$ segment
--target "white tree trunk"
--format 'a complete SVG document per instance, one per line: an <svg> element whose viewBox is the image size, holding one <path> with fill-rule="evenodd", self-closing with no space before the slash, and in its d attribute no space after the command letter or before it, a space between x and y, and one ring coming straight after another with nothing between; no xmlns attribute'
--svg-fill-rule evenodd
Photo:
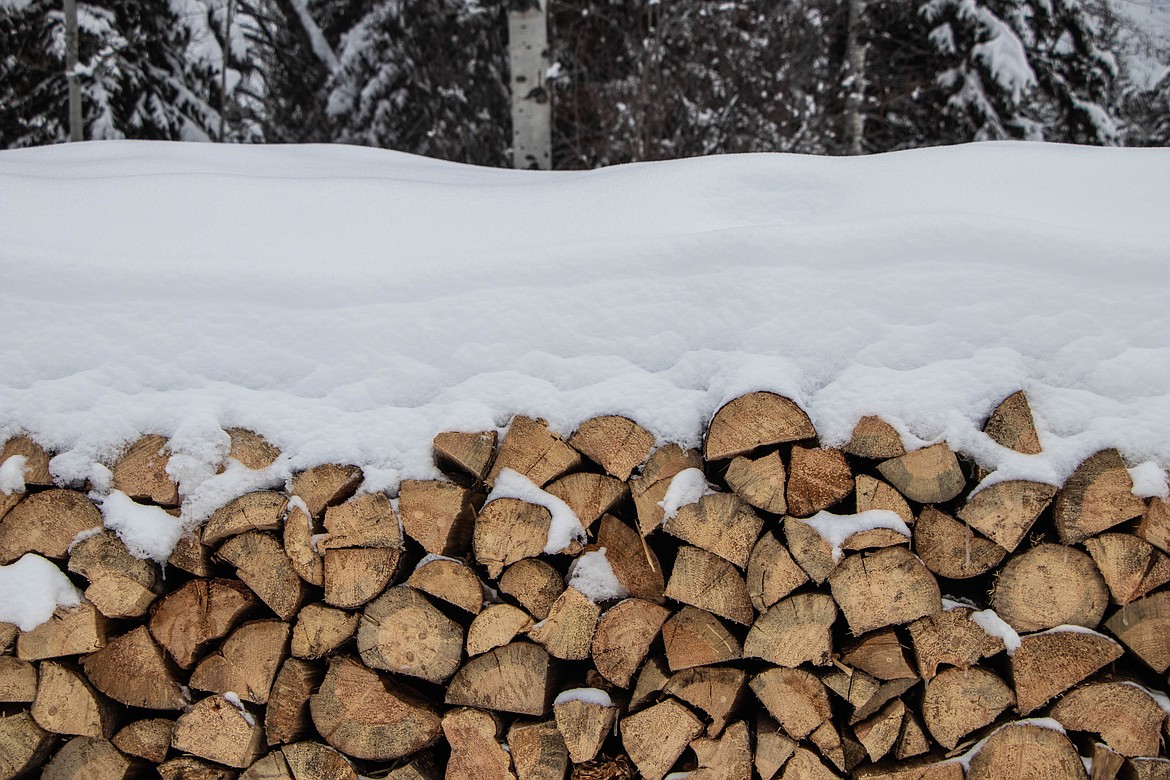
<svg viewBox="0 0 1170 780"><path fill-rule="evenodd" d="M513 129L513 162L516 169L551 169L551 100L545 77L550 66L547 28L547 0L530 0L522 10L510 10L508 15Z"/></svg>
<svg viewBox="0 0 1170 780"><path fill-rule="evenodd" d="M66 34L66 73L67 77L70 141L83 141L84 133L79 78L77 73L78 59L78 18L76 0L64 0L64 11Z"/></svg>
<svg viewBox="0 0 1170 780"><path fill-rule="evenodd" d="M845 114L845 129L848 153L855 155L862 153L862 144L864 133L864 114L861 109L864 99L866 60L866 46L862 43L863 23L866 4L866 0L848 0L848 26L845 59L844 87L846 91Z"/></svg>

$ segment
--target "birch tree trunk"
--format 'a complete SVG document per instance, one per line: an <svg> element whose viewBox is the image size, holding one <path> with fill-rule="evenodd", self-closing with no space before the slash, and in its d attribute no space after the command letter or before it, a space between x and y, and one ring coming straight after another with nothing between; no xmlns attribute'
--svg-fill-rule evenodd
<svg viewBox="0 0 1170 780"><path fill-rule="evenodd" d="M521 0L513 3L508 15L513 129L513 165L519 169L551 169L551 107L550 96L545 84L546 75L550 66L547 27L547 0Z"/></svg>
<svg viewBox="0 0 1170 780"><path fill-rule="evenodd" d="M64 0L64 11L66 31L66 70L68 89L68 97L70 142L82 141L84 136L80 88L77 71L78 61L78 16L76 0Z"/></svg>
<svg viewBox="0 0 1170 780"><path fill-rule="evenodd" d="M848 26L845 56L845 68L843 84L846 93L845 110L845 133L848 154L857 155L862 153L862 142L864 134L864 115L861 109L864 98L866 61L866 48L862 41L863 23L866 7L866 0L848 0Z"/></svg>

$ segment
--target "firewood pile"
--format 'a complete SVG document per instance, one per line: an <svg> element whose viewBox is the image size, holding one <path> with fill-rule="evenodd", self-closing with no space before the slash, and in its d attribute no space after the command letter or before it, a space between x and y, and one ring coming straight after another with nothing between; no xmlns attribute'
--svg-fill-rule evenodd
<svg viewBox="0 0 1170 780"><path fill-rule="evenodd" d="M433 441L443 480L403 482L397 496L360 492L361 467L331 463L296 474L285 489L249 493L229 502L176 548L165 568L133 556L85 492L52 486L46 453L26 437L7 441L2 456L24 455L26 491L0 495L0 564L36 552L67 570L85 599L31 631L0 623L0 780L24 776L63 778L415 779L524 780L887 778L927 780L1023 778L1170 778L1166 690L1170 648L1170 508L1163 499L1139 499L1119 452L1104 449L1083 461L1063 486L996 479L940 443L907 453L893 427L876 417L863 418L842 449L822 448L808 416L790 399L759 391L733 400L714 414L699 452L663 445L634 421L612 415L590 419L565 439L539 420L516 416L505 434L442 432ZM167 472L166 439L148 435L113 464L112 486L140 503L178 512L179 492ZM999 445L1030 455L1041 450L1026 398L1018 392L997 407L984 430ZM265 468L280 454L256 433L232 429L232 457L249 468Z"/></svg>

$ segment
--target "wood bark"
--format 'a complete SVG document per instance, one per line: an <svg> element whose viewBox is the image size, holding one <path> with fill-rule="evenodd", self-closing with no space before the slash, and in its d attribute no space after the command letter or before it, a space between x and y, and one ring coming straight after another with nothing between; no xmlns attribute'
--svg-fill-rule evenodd
<svg viewBox="0 0 1170 780"><path fill-rule="evenodd" d="M508 36L512 131L513 169L552 169L552 106L547 75L551 67L548 39L548 2L537 1L510 8L508 14Z"/></svg>
<svg viewBox="0 0 1170 780"><path fill-rule="evenodd" d="M1013 557L1002 569L991 599L993 607L1000 617L1020 633L1038 631L1062 625L1074 625L1092 628L1099 624L1109 601L1107 587L1090 556L1072 547L1045 543Z"/></svg>
<svg viewBox="0 0 1170 780"><path fill-rule="evenodd" d="M790 399L770 392L755 392L734 399L719 409L708 426L703 447L703 456L707 461L721 460L748 453L756 448L816 437L816 432L806 413Z"/></svg>

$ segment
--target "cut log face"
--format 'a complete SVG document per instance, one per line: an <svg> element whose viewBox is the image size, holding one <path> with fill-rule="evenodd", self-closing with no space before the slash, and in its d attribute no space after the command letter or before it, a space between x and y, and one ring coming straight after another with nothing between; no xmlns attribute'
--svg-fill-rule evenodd
<svg viewBox="0 0 1170 780"><path fill-rule="evenodd" d="M679 549L671 575L665 590L665 597L711 612L741 625L748 625L754 620L754 612L743 577L730 562L698 547L686 546Z"/></svg>
<svg viewBox="0 0 1170 780"><path fill-rule="evenodd" d="M854 669L838 662L837 666L831 669L821 678L826 687L852 706L856 710L866 705L878 692L881 686L878 680L859 669Z"/></svg>
<svg viewBox="0 0 1170 780"><path fill-rule="evenodd" d="M851 494L854 484L854 478L842 452L834 449L810 449L794 445L792 449L786 494L789 514L798 517L809 517L840 502Z"/></svg>
<svg viewBox="0 0 1170 780"><path fill-rule="evenodd" d="M754 767L761 780L772 780L796 750L797 742L783 733L779 725L763 712L757 715L755 750L753 762Z"/></svg>
<svg viewBox="0 0 1170 780"><path fill-rule="evenodd" d="M0 621L0 655L10 654L14 649L19 631L16 625L4 621Z"/></svg>
<svg viewBox="0 0 1170 780"><path fill-rule="evenodd" d="M495 480L504 468L509 468L521 474L541 488L558 477L572 470L577 470L581 464L581 456L559 435L550 430L544 420L536 420L523 416L515 416L510 425L486 479L487 485L494 485Z"/></svg>
<svg viewBox="0 0 1170 780"><path fill-rule="evenodd" d="M937 575L953 579L965 579L983 574L997 566L1008 553L1005 549L972 531L969 527L932 507L925 507L920 514L914 529L914 542L915 550L929 569Z"/></svg>
<svg viewBox="0 0 1170 780"><path fill-rule="evenodd" d="M713 614L687 605L662 625L662 636L666 654L671 671L724 662L742 657L742 649L738 641Z"/></svg>
<svg viewBox="0 0 1170 780"><path fill-rule="evenodd" d="M1115 636L1132 652L1155 671L1165 673L1170 666L1170 642L1166 641L1170 633L1170 591L1162 591L1130 603L1107 620L1106 627Z"/></svg>
<svg viewBox="0 0 1170 780"><path fill-rule="evenodd" d="M331 506L326 510L324 522L326 533L318 543L319 549L368 548L392 548L401 549L403 545L402 532L398 517L389 498L382 493L372 493L356 497L342 504Z"/></svg>
<svg viewBox="0 0 1170 780"><path fill-rule="evenodd" d="M568 444L600 466L609 474L621 480L627 480L634 469L643 463L649 455L655 442L654 435L627 417L608 415L593 418L582 423L569 439Z"/></svg>
<svg viewBox="0 0 1170 780"><path fill-rule="evenodd" d="M164 762L170 747L174 724L173 720L162 718L152 718L132 722L120 730L112 739L113 744L124 753L157 764Z"/></svg>
<svg viewBox="0 0 1170 780"><path fill-rule="evenodd" d="M292 656L305 659L319 659L332 654L351 638L356 631L359 619L358 615L330 607L322 603L316 603L305 606L298 615L292 631L290 650Z"/></svg>
<svg viewBox="0 0 1170 780"><path fill-rule="evenodd" d="M395 547L354 547L326 550L324 558L324 599L328 604L347 609L359 608L384 590L398 573L402 550Z"/></svg>
<svg viewBox="0 0 1170 780"><path fill-rule="evenodd" d="M846 453L859 457L875 460L888 460L905 454L905 449L902 443L900 434L888 423L876 416L863 416L854 427L850 440L843 448Z"/></svg>
<svg viewBox="0 0 1170 780"><path fill-rule="evenodd" d="M621 688L627 688L634 674L649 650L651 644L658 635L670 612L662 606L641 599L631 598L623 601L606 611L600 618L592 641L591 654L597 670L609 681Z"/></svg>
<svg viewBox="0 0 1170 780"><path fill-rule="evenodd" d="M207 645L227 635L259 602L251 591L239 582L221 579L209 580L198 579L190 582L162 598L154 608L149 622L150 632L182 669L192 667Z"/></svg>
<svg viewBox="0 0 1170 780"><path fill-rule="evenodd" d="M433 438L433 449L436 460L442 465L450 466L467 475L477 482L483 481L494 456L498 437L497 431L492 430L477 432L441 432Z"/></svg>
<svg viewBox="0 0 1170 780"><path fill-rule="evenodd" d="M855 486L854 490L857 514L870 510L886 510L895 512L910 527L915 526L915 517L907 502L897 490L887 483L866 474L858 474L855 480Z"/></svg>
<svg viewBox="0 0 1170 780"><path fill-rule="evenodd" d="M202 700L176 720L172 738L172 745L175 749L231 767L244 768L256 761L264 752L263 732L251 715L222 696L213 696Z"/></svg>
<svg viewBox="0 0 1170 780"><path fill-rule="evenodd" d="M471 490L448 482L434 481L405 480L401 483L399 497L399 509L406 535L420 543L427 553L439 555L461 555L466 552L470 544L475 512Z"/></svg>
<svg viewBox="0 0 1170 780"><path fill-rule="evenodd" d="M1140 537L1122 533L1105 533L1085 541L1084 545L1096 564L1106 582L1114 602L1123 605L1170 581L1170 559Z"/></svg>
<svg viewBox="0 0 1170 780"><path fill-rule="evenodd" d="M585 472L579 472L566 475L558 479L547 487L546 492L564 501L579 519L583 527L588 530L601 517L629 495L629 486L624 482L611 476Z"/></svg>
<svg viewBox="0 0 1170 780"><path fill-rule="evenodd" d="M754 392L732 400L718 410L708 426L703 449L704 458L709 461L725 459L744 454L760 447L813 438L816 432L806 413L790 399L770 392Z"/></svg>
<svg viewBox="0 0 1170 780"><path fill-rule="evenodd" d="M47 451L28 436L17 436L7 439L0 450L0 465L13 456L21 456L25 458L23 474L23 480L26 486L48 487L54 484L49 468L50 456Z"/></svg>
<svg viewBox="0 0 1170 780"><path fill-rule="evenodd" d="M36 696L31 708L32 717L44 729L59 734L105 738L112 736L115 724L115 709L85 678L78 670L57 662L45 661L39 665L39 678Z"/></svg>
<svg viewBox="0 0 1170 780"><path fill-rule="evenodd" d="M779 667L767 670L751 679L750 686L755 695L789 736L798 740L806 738L818 727L829 720L832 715L826 687L811 673L802 669L792 669Z"/></svg>
<svg viewBox="0 0 1170 780"><path fill-rule="evenodd" d="M316 742L307 741L284 746L281 752L294 780L359 780L359 776L345 757L334 749Z"/></svg>
<svg viewBox="0 0 1170 780"><path fill-rule="evenodd" d="M1124 760L1124 769L1132 773L1134 780L1170 780L1170 760L1159 758L1133 758Z"/></svg>
<svg viewBox="0 0 1170 780"><path fill-rule="evenodd" d="M839 780L840 776L824 764L814 751L802 746L798 746L784 767L779 780Z"/></svg>
<svg viewBox="0 0 1170 780"><path fill-rule="evenodd" d="M820 666L830 663L832 652L832 627L837 615L836 605L830 595L818 593L806 593L784 598L755 621L748 633L744 643L744 656L756 657L780 666L795 667L807 661Z"/></svg>
<svg viewBox="0 0 1170 780"><path fill-rule="evenodd" d="M1111 749L1125 757L1158 756L1162 727L1167 715L1147 690L1138 686L1123 682L1099 682L1085 685L1070 692L1052 707L1051 716L1067 729L1097 733Z"/></svg>
<svg viewBox="0 0 1170 780"><path fill-rule="evenodd" d="M541 646L525 642L516 642L469 659L447 686L446 704L468 706L537 717L547 715L552 699L552 667L549 655Z"/></svg>
<svg viewBox="0 0 1170 780"><path fill-rule="evenodd" d="M834 560L832 545L811 526L797 518L787 517L784 521L784 531L788 549L795 561L813 582L818 585L822 585L836 567L838 562Z"/></svg>
<svg viewBox="0 0 1170 780"><path fill-rule="evenodd" d="M1023 391L1017 391L1002 401L992 413L985 425L984 430L989 437L1000 445L1024 454L1038 454L1042 451L1030 406Z"/></svg>
<svg viewBox="0 0 1170 780"><path fill-rule="evenodd" d="M1009 552L1013 552L1058 491L1054 486L1032 481L1013 480L996 483L972 495L958 513L959 518Z"/></svg>
<svg viewBox="0 0 1170 780"><path fill-rule="evenodd" d="M1156 497L1151 498L1136 532L1139 536L1155 546L1164 553L1170 553L1170 503L1163 499Z"/></svg>
<svg viewBox="0 0 1170 780"><path fill-rule="evenodd" d="M923 720L930 733L937 742L948 750L955 748L959 740L976 729L989 724L1003 711L1014 704L1014 696L1010 688L995 674L984 669L973 667L965 670L952 668L944 670L927 682L922 705Z"/></svg>
<svg viewBox="0 0 1170 780"><path fill-rule="evenodd" d="M899 737L906 712L905 704L899 699L892 699L878 713L854 726L854 733L863 746L870 760L877 762L892 750Z"/></svg>
<svg viewBox="0 0 1170 780"><path fill-rule="evenodd" d="M478 655L511 642L521 633L526 632L533 624L532 617L524 610L509 604L494 604L484 609L472 622L467 632L466 641L466 649L468 657Z"/></svg>
<svg viewBox="0 0 1170 780"><path fill-rule="evenodd" d="M131 762L111 743L106 739L84 736L78 736L66 743L43 768L41 775L42 780L86 780L90 778L102 778L102 780L125 780L133 775Z"/></svg>
<svg viewBox="0 0 1170 780"><path fill-rule="evenodd" d="M706 730L707 737L717 738L723 731L730 717L742 702L746 692L747 673L741 670L727 667L695 667L675 673L663 688L663 693L675 697L706 714L711 721Z"/></svg>
<svg viewBox="0 0 1170 780"><path fill-rule="evenodd" d="M553 720L533 723L515 722L508 731L508 742L514 767L519 780L564 780L569 764L568 752L560 733Z"/></svg>
<svg viewBox="0 0 1170 780"><path fill-rule="evenodd" d="M312 732L312 722L309 705L311 695L320 685L324 676L324 670L320 665L294 658L284 661L271 688L265 713L264 726L268 746L293 742L309 737Z"/></svg>
<svg viewBox="0 0 1170 780"><path fill-rule="evenodd" d="M781 515L787 512L786 485L787 480L785 466L778 452L773 452L756 459L752 459L745 456L738 456L731 461L725 475L728 486L741 498L753 507L774 514Z"/></svg>
<svg viewBox="0 0 1170 780"><path fill-rule="evenodd" d="M964 606L922 617L908 625L920 677L928 680L936 674L938 667L943 664L966 669L978 663L981 659L1004 651L1005 647L1002 639L990 635L977 623L970 618L974 611Z"/></svg>
<svg viewBox="0 0 1170 780"><path fill-rule="evenodd" d="M38 726L27 710L10 715L0 714L0 779L9 780L19 777L41 765L47 757L56 739L54 735Z"/></svg>
<svg viewBox="0 0 1170 780"><path fill-rule="evenodd" d="M476 522L473 539L475 559L486 568L490 577L497 579L505 568L521 560L542 554L546 545L551 522L551 515L548 509L513 498L499 498L485 505Z"/></svg>
<svg viewBox="0 0 1170 780"><path fill-rule="evenodd" d="M833 595L854 634L859 635L884 626L906 623L941 610L941 598L937 582L920 560L903 547L891 547L871 552L860 553L846 557L828 578Z"/></svg>
<svg viewBox="0 0 1170 780"><path fill-rule="evenodd" d="M924 728L912 712L907 711L895 748L895 755L898 760L902 760L927 753L931 748L931 743L925 732ZM962 780L961 772L954 780ZM940 780L943 776L939 775Z"/></svg>
<svg viewBox="0 0 1170 780"><path fill-rule="evenodd" d="M1027 723L1003 726L989 737L971 759L967 776L967 780L998 780L1013 776L1022 780L1085 780L1087 775L1080 757L1072 743L1065 734L1052 729Z"/></svg>
<svg viewBox="0 0 1170 780"><path fill-rule="evenodd" d="M1089 759L1092 763L1090 771L1090 780L1115 780L1124 765L1125 761L1123 757L1113 751L1108 747L1099 742L1095 742L1091 747Z"/></svg>
<svg viewBox="0 0 1170 780"><path fill-rule="evenodd" d="M804 583L808 581L808 576L800 567L776 534L772 532L766 532L757 541L748 560L746 582L752 603L757 612L764 612Z"/></svg>
<svg viewBox="0 0 1170 780"><path fill-rule="evenodd" d="M641 474L630 479L630 487L636 510L638 531L645 537L660 527L663 521L665 512L661 505L673 477L682 471L691 468L703 469L704 463L694 450L684 450L676 445L669 444L654 451L644 466Z"/></svg>
<svg viewBox="0 0 1170 780"><path fill-rule="evenodd" d="M843 653L842 661L849 666L855 667L880 680L917 679L917 674L907 659L905 649L893 629L886 629L871 633L860 639Z"/></svg>
<svg viewBox="0 0 1170 780"><path fill-rule="evenodd" d="M668 533L727 560L742 569L746 567L752 549L763 527L763 521L744 501L734 494L716 493L704 496L694 503L681 507L674 516L664 521L663 530Z"/></svg>
<svg viewBox="0 0 1170 780"><path fill-rule="evenodd" d="M284 494L270 491L259 491L246 494L235 499L216 510L204 525L201 536L203 544L214 547L226 539L250 531L279 531L288 506L288 498Z"/></svg>
<svg viewBox="0 0 1170 780"><path fill-rule="evenodd" d="M694 780L750 780L752 773L752 755L750 734L747 724L741 720L729 726L722 737L699 738L691 742L690 746L697 759L698 767L690 776Z"/></svg>
<svg viewBox="0 0 1170 780"><path fill-rule="evenodd" d="M315 518L321 517L326 508L340 503L351 497L360 485L364 477L362 470L357 465L323 464L294 475L291 484L291 493L303 501L311 516Z"/></svg>
<svg viewBox="0 0 1170 780"><path fill-rule="evenodd" d="M347 755L370 761L387 761L411 754L436 742L441 734L441 720L433 708L408 691L349 658L338 657L333 659L318 692L311 696L310 709L314 725L329 744Z"/></svg>
<svg viewBox="0 0 1170 780"><path fill-rule="evenodd" d="M639 672L633 692L630 697L628 711L633 712L643 708L655 700L668 682L671 675L667 660L662 657L654 657L645 662Z"/></svg>
<svg viewBox="0 0 1170 780"><path fill-rule="evenodd" d="M109 629L109 620L92 605L84 603L75 608L58 608L50 619L28 632L20 632L16 644L17 656L21 659L30 661L91 653L106 646Z"/></svg>
<svg viewBox="0 0 1170 780"><path fill-rule="evenodd" d="M287 655L291 626L279 620L258 620L243 625L232 633L218 650L204 658L196 667L190 678L190 686L195 689L218 693L235 692L241 700L259 704L266 704L274 678Z"/></svg>
<svg viewBox="0 0 1170 780"><path fill-rule="evenodd" d="M442 729L451 750L445 777L449 780L514 780L515 776L511 770L511 758L499 741L500 723L493 714L469 708L457 708L447 712L442 718Z"/></svg>
<svg viewBox="0 0 1170 780"><path fill-rule="evenodd" d="M219 547L218 556L235 567L237 576L275 613L283 620L290 621L297 615L308 594L307 586L296 571L280 543L272 535L256 532L247 532L231 538Z"/></svg>
<svg viewBox="0 0 1170 780"><path fill-rule="evenodd" d="M479 613L483 605L484 597L483 585L473 570L459 561L440 558L424 562L414 570L405 583L413 588L459 608L464 611L474 615Z"/></svg>
<svg viewBox="0 0 1170 780"><path fill-rule="evenodd" d="M211 551L203 545L195 533L188 533L181 537L176 543L175 547L167 561L167 566L172 566L199 577L212 577Z"/></svg>
<svg viewBox="0 0 1170 780"><path fill-rule="evenodd" d="M618 581L632 596L655 602L662 602L664 590L664 579L662 567L657 556L641 535L632 528L611 515L604 515L598 530L595 547L606 549L605 555Z"/></svg>
<svg viewBox="0 0 1170 780"><path fill-rule="evenodd" d="M547 618L529 630L529 638L542 645L554 657L569 660L583 660L589 657L597 622L600 616L600 608L573 587L568 587L551 607Z"/></svg>
<svg viewBox="0 0 1170 780"><path fill-rule="evenodd" d="M586 689L595 695L590 698L573 698L571 692L555 701L553 708L555 721L574 765L591 761L596 757L607 735L613 727L617 710L613 703L605 704L610 699L604 692L593 689Z"/></svg>
<svg viewBox="0 0 1170 780"><path fill-rule="evenodd" d="M238 776L238 780L295 780L280 749L270 752L255 762L246 770Z"/></svg>
<svg viewBox="0 0 1170 780"><path fill-rule="evenodd" d="M1091 558L1079 550L1058 544L1041 544L1011 559L1002 569L992 597L992 606L1002 619L1020 633L1033 632L1064 625L1073 625L1093 628L1099 624L1108 604L1107 587Z"/></svg>
<svg viewBox="0 0 1170 780"><path fill-rule="evenodd" d="M322 586L324 582L324 558L315 546L313 538L320 529L312 517L305 509L303 502L290 502L287 516L284 523L282 537L285 551L293 568L304 581L313 585Z"/></svg>
<svg viewBox="0 0 1170 780"><path fill-rule="evenodd" d="M177 677L177 672L159 645L155 643L146 627L141 626L110 641L106 646L84 658L82 664L85 673L91 683L100 691L111 698L129 706L158 710L181 710L188 704Z"/></svg>
<svg viewBox="0 0 1170 780"><path fill-rule="evenodd" d="M661 780L682 754L690 742L703 733L703 724L683 705L672 699L667 700L627 717L622 721L621 730L622 743L641 776L647 780Z"/></svg>
<svg viewBox="0 0 1170 780"><path fill-rule="evenodd" d="M228 457L237 461L246 468L253 470L259 470L267 468L272 465L281 454L280 449L273 445L263 436L248 429L236 427L232 427L225 430L230 439L230 447Z"/></svg>
<svg viewBox="0 0 1170 780"><path fill-rule="evenodd" d="M234 770L191 756L180 756L160 764L157 768L160 777L164 780L236 780L237 774Z"/></svg>
<svg viewBox="0 0 1170 780"><path fill-rule="evenodd" d="M560 574L547 562L532 558L527 558L510 565L498 580L499 591L514 598L537 620L545 620L552 605L565 589L565 583Z"/></svg>
<svg viewBox="0 0 1170 780"><path fill-rule="evenodd" d="M899 457L882 462L877 468L883 477L909 500L924 504L944 503L956 497L965 488L965 479L954 452L943 441L925 448L909 452Z"/></svg>
<svg viewBox="0 0 1170 780"><path fill-rule="evenodd" d="M369 667L423 679L435 683L441 683L455 673L461 661L464 636L462 627L443 614L420 593L407 586L398 586L389 589L369 604L363 611L357 634L357 648L362 661Z"/></svg>
<svg viewBox="0 0 1170 780"><path fill-rule="evenodd" d="M87 538L72 546L68 566L71 572L80 574L91 582L84 595L106 616L112 618L142 617L156 597L159 586L158 567L151 562L134 557L114 532L106 531Z"/></svg>
<svg viewBox="0 0 1170 780"><path fill-rule="evenodd" d="M859 768L854 776L861 780L964 780L963 764L956 760L934 761L924 759L904 766L876 766Z"/></svg>
<svg viewBox="0 0 1170 780"><path fill-rule="evenodd" d="M65 557L72 542L78 534L95 529L101 529L103 522L100 510L83 494L71 490L53 489L27 496L0 518L0 564L9 565L26 553L33 552L48 558L60 559Z"/></svg>
<svg viewBox="0 0 1170 780"><path fill-rule="evenodd" d="M881 683L876 693L863 704L856 708L849 718L850 724L855 724L875 714L888 702L904 694L917 683L918 679L897 679L886 681Z"/></svg>
<svg viewBox="0 0 1170 780"><path fill-rule="evenodd" d="M167 449L167 438L152 434L141 437L123 453L112 470L112 486L136 501L147 502L166 507L176 507L180 503L178 487L166 471L170 455Z"/></svg>
<svg viewBox="0 0 1170 780"><path fill-rule="evenodd" d="M8 656L0 656L0 703L31 703L35 697L37 688L37 669L31 662Z"/></svg>
<svg viewBox="0 0 1170 780"><path fill-rule="evenodd" d="M1143 515L1145 504L1133 494L1133 481L1118 451L1114 449L1107 449L1094 454L1081 463L1057 494L1053 506L1054 520L1062 542L1066 544L1076 543L1125 521Z"/></svg>

